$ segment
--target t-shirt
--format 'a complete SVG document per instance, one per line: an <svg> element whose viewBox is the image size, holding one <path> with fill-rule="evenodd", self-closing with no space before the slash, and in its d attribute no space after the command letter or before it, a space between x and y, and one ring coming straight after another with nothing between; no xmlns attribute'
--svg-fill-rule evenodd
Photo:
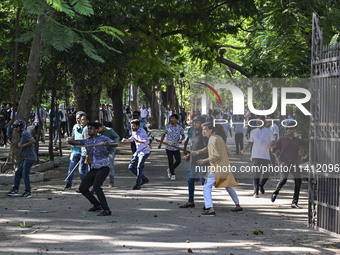
<svg viewBox="0 0 340 255"><path fill-rule="evenodd" d="M274 136L272 132L269 128L265 127L261 129L257 128L251 131L250 135L250 139L249 142L253 142L252 152L251 157L251 159L257 158L270 160L270 151L269 153L271 143L275 140Z"/></svg>
<svg viewBox="0 0 340 255"><path fill-rule="evenodd" d="M111 128L105 127L103 127L103 131L100 133L97 134L99 135L103 135L109 138L115 142L119 141L120 139L119 135ZM116 148L114 147L108 147L108 149L109 153L116 152Z"/></svg>
<svg viewBox="0 0 340 255"><path fill-rule="evenodd" d="M189 133L188 131L189 135L186 136L191 139L191 150L195 151L200 150L208 146L208 139L202 135L202 130L201 128L197 130L193 127L191 127ZM208 158L208 152L206 153L202 153L198 155L189 157L191 158L191 165L198 165L197 162L199 159L203 159ZM206 165L208 165L210 164L208 161Z"/></svg>
<svg viewBox="0 0 340 255"><path fill-rule="evenodd" d="M167 136L166 141L179 141L181 137L181 135L184 135L184 128L179 125L174 126L170 124L171 125L166 126L165 131L164 129L164 134L168 135ZM164 147L168 150L169 150L175 151L179 149L176 149L174 148L169 146ZM178 144L176 143L170 143L171 145L178 146Z"/></svg>
<svg viewBox="0 0 340 255"><path fill-rule="evenodd" d="M140 108L142 109L140 109L141 114L141 118L146 118L148 114L148 113L147 109Z"/></svg>
<svg viewBox="0 0 340 255"><path fill-rule="evenodd" d="M104 167L108 167L109 165L108 152L108 148L105 146L89 146L91 147L86 147L87 153L90 159L90 163L91 169L98 169ZM80 145L97 144L101 144L99 143L104 142L113 143L113 141L105 136L93 136L95 137L90 137L87 139L78 141Z"/></svg>
<svg viewBox="0 0 340 255"><path fill-rule="evenodd" d="M278 140L280 136L279 135L279 130L278 126L274 123L273 122L273 126L270 126L270 130L273 132L274 136L275 139L275 133L277 136L277 140Z"/></svg>
<svg viewBox="0 0 340 255"><path fill-rule="evenodd" d="M35 148L35 144L33 143L32 145L20 148L20 150L24 159L32 160L36 161L37 159L36 151ZM29 142L30 140L34 139L28 131L25 130L21 133L20 138L20 142L21 144L25 144Z"/></svg>

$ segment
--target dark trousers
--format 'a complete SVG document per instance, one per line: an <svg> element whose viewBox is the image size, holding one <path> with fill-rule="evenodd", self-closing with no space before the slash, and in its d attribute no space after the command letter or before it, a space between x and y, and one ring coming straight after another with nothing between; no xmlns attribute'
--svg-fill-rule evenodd
<svg viewBox="0 0 340 255"><path fill-rule="evenodd" d="M136 144L133 140L131 143L131 149L133 155L136 151Z"/></svg>
<svg viewBox="0 0 340 255"><path fill-rule="evenodd" d="M297 204L299 199L299 195L301 187L302 180L300 174L299 168L300 167L296 166L296 173L294 170L294 166L292 165L293 166L288 165L287 167L288 169L291 168L291 171L294 177L295 186L294 191L293 199L292 203ZM280 175L280 180L275 189L274 194L278 195L282 187L286 184L290 171L286 171L288 172L281 172Z"/></svg>
<svg viewBox="0 0 340 255"><path fill-rule="evenodd" d="M254 171L253 185L254 187L254 194L259 194L259 188L260 186L263 187L269 178L270 173L268 171L263 173L262 166L269 166L270 164L270 160L263 159L257 158L253 158L253 166L257 166L256 171Z"/></svg>
<svg viewBox="0 0 340 255"><path fill-rule="evenodd" d="M1 128L2 132L4 145L6 145L7 141L7 130L4 126L4 128Z"/></svg>
<svg viewBox="0 0 340 255"><path fill-rule="evenodd" d="M174 151L166 149L166 153L168 157L168 162L171 175L175 175L175 171L174 170L180 165L181 161L181 155L179 150ZM174 157L176 161L174 164Z"/></svg>
<svg viewBox="0 0 340 255"><path fill-rule="evenodd" d="M243 133L238 133L236 134L235 135L236 150L236 154L239 154L241 149L242 151L244 147L243 141L243 137L244 137Z"/></svg>
<svg viewBox="0 0 340 255"><path fill-rule="evenodd" d="M103 168L95 169L91 169L89 173L86 175L80 185L79 189L82 194L95 206L97 206L101 205L104 211L105 210L109 210L109 207L106 200L105 196L101 187L103 183L107 177L110 171L109 167L101 167ZM89 190L89 189L93 184L93 189L98 197L98 201L94 196Z"/></svg>

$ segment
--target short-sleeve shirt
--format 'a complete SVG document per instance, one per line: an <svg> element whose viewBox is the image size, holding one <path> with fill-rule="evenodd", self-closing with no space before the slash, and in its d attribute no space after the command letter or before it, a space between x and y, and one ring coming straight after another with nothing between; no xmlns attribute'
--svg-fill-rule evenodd
<svg viewBox="0 0 340 255"><path fill-rule="evenodd" d="M184 135L184 128L179 125L174 126L170 124L171 125L166 126L165 131L164 129L164 134L168 135L167 136L166 141L179 141L181 137L181 135ZM174 148L169 146L164 147L168 150L169 150L175 151L179 149L176 149ZM178 146L178 144L174 143L170 143L171 145Z"/></svg>
<svg viewBox="0 0 340 255"><path fill-rule="evenodd" d="M278 140L280 136L279 135L279 128L278 127L274 122L272 127L271 125L270 128L274 135L274 139L275 137L275 133L277 136L277 140Z"/></svg>
<svg viewBox="0 0 340 255"><path fill-rule="evenodd" d="M139 127L139 129L135 132L136 131L132 131L132 134L130 138L129 138L132 143L133 139L131 138L134 138L139 141L143 141L145 143L136 143L136 155L145 154L146 154L150 153L149 140L148 136L144 128Z"/></svg>
<svg viewBox="0 0 340 255"><path fill-rule="evenodd" d="M269 128L265 127L261 129L257 128L251 131L250 136L250 140L248 141L253 142L253 144L251 158L252 159L257 158L270 160L270 151L269 153L271 143L275 140L274 136L272 132Z"/></svg>
<svg viewBox="0 0 340 255"><path fill-rule="evenodd" d="M119 141L120 139L119 135L111 128L105 127L103 127L103 129L102 133L98 133L98 135L103 135L109 138L115 142ZM116 148L114 147L108 147L108 151L109 153L116 152Z"/></svg>
<svg viewBox="0 0 340 255"><path fill-rule="evenodd" d="M108 150L106 146L92 146L90 147L86 147L87 153L90 159L90 160L91 169L98 169L104 167L108 167L109 165L108 154ZM101 144L99 143L104 142L113 143L113 141L107 137L105 136L93 136L95 137L90 137L84 140L80 140L78 141L80 145L97 144Z"/></svg>
<svg viewBox="0 0 340 255"><path fill-rule="evenodd" d="M20 150L22 154L24 159L31 160L32 160L36 161L37 159L36 151L35 148L35 144L33 143L32 145L24 147L23 146ZM30 133L28 131L24 130L21 134L20 141L21 145L22 144L28 143L30 140L34 139Z"/></svg>

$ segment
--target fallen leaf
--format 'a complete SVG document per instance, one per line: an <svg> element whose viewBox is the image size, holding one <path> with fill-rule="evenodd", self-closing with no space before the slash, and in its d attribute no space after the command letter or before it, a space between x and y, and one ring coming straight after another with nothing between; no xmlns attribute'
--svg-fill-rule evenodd
<svg viewBox="0 0 340 255"><path fill-rule="evenodd" d="M187 251L189 252L187 253L193 253L192 249L189 248Z"/></svg>
<svg viewBox="0 0 340 255"><path fill-rule="evenodd" d="M186 240L186 243L190 243L190 241L188 240Z"/></svg>

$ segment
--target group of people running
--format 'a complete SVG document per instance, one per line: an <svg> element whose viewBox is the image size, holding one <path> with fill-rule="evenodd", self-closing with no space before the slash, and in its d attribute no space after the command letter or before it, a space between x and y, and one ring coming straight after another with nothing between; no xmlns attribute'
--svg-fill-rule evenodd
<svg viewBox="0 0 340 255"><path fill-rule="evenodd" d="M81 183L77 191L81 193L93 204L89 211L100 211L97 216L107 216L112 214L101 187L109 174L110 180L109 188L114 187L114 159L119 140L124 143L131 142L133 155L128 168L136 177L136 182L132 189L137 190L150 181L143 173L144 165L150 154L150 141L146 131L141 125L140 116L136 110L129 125L131 136L121 140L118 134L111 128L105 127L100 122L89 122L87 115L83 112L78 112L76 118L77 122L72 129L72 135L67 141L72 145L67 183L65 190L71 189L74 170L78 167L80 175ZM176 180L175 170L181 162L180 149L184 152L183 160L190 161L188 179L188 191L189 197L188 202L180 206L180 208L190 208L195 207L194 198L195 182L200 181L203 186L204 205L202 215L209 216L215 216L211 192L213 187L218 188L225 188L231 197L235 205L234 212L242 212L238 197L233 187L238 184L231 171L215 171L221 167L230 165L229 160L230 150L226 143L227 138L225 130L221 125L205 122L204 117L198 116L193 119L193 125L188 131L186 137L182 126L178 125L179 115L173 114L170 118L170 124L166 126L159 142L159 150L164 142L168 160L168 176L172 181ZM269 177L263 175L260 180L262 166L270 164L270 152L279 151L279 165L297 165L299 147L308 145L294 135L295 127L288 128L287 135L275 141L273 133L266 125L259 126L251 132L249 143L242 153L252 147L251 157L254 165L259 166L259 171L254 174L254 197L259 197L259 190L264 194L264 185ZM24 180L26 188L23 197L31 198L29 179L30 168L36 160L34 145L34 139L25 129L25 123L21 120L17 120L14 125L15 129L21 136L21 142L15 145L23 151L23 160L16 172L14 186L7 196L19 196L18 192L21 176ZM295 193L293 199L292 208L298 208L298 200L302 178L297 174L293 172L295 180ZM284 173L281 177L276 189L270 199L274 202L280 190L286 182L289 173ZM184 141L184 149L178 146ZM213 170L206 172L207 165Z"/></svg>

